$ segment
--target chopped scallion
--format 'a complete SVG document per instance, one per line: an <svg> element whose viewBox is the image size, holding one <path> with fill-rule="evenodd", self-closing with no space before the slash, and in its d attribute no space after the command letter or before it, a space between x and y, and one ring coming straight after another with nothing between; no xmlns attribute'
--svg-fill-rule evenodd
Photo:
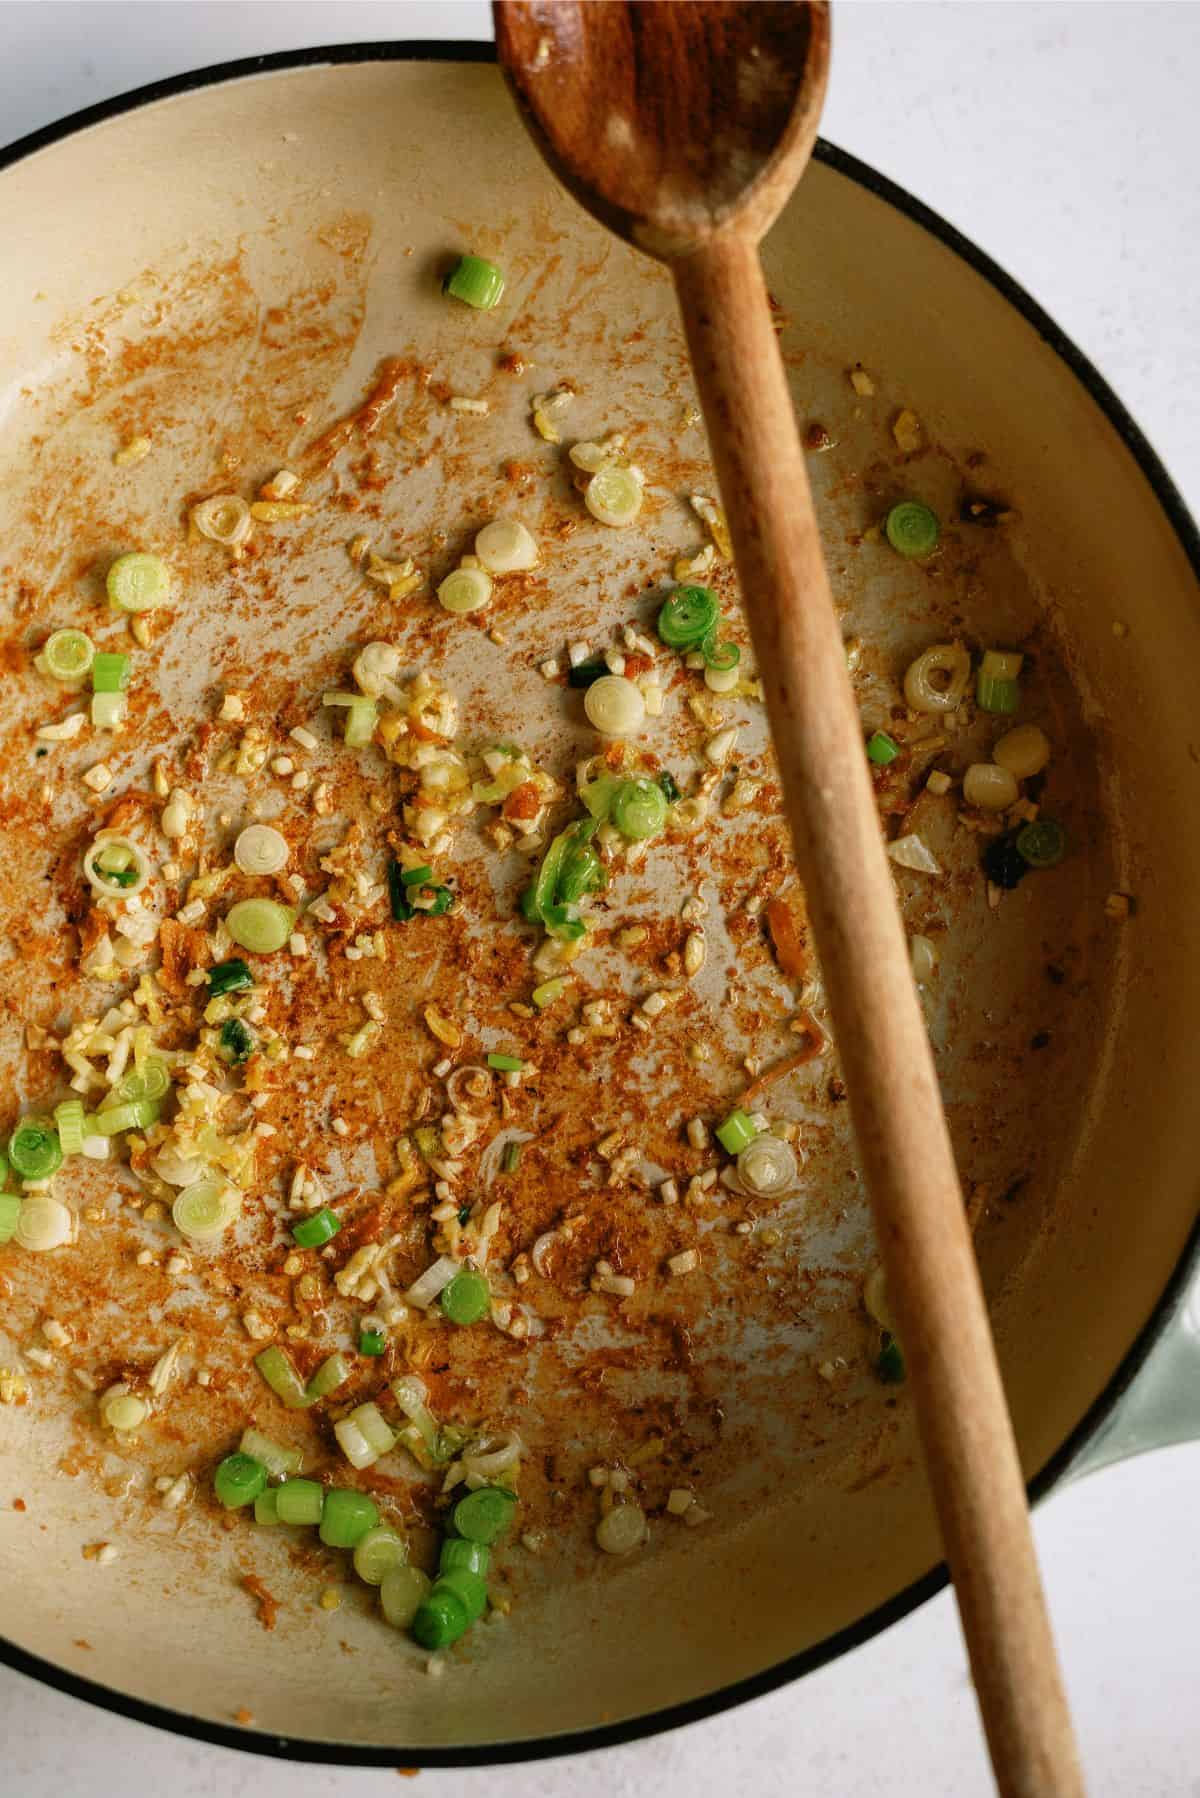
<svg viewBox="0 0 1200 1798"><path fill-rule="evenodd" d="M326 1492L320 1524L320 1540L330 1547L352 1549L372 1530L379 1524L379 1510L367 1495L356 1490L335 1487Z"/></svg>
<svg viewBox="0 0 1200 1798"><path fill-rule="evenodd" d="M167 565L159 558L151 554L134 552L120 556L109 568L106 579L107 592L111 604L119 610L136 613L153 609L165 603L170 596L171 578Z"/></svg>
<svg viewBox="0 0 1200 1798"><path fill-rule="evenodd" d="M757 1128L748 1114L739 1108L733 1111L716 1130L717 1139L729 1154L736 1155L758 1136Z"/></svg>
<svg viewBox="0 0 1200 1798"><path fill-rule="evenodd" d="M503 295L505 280L503 273L490 261L472 254L463 254L443 283L444 292L476 309L489 310L496 306Z"/></svg>
<svg viewBox="0 0 1200 1798"><path fill-rule="evenodd" d="M490 1289L485 1278L474 1270L464 1269L442 1289L439 1300L442 1310L449 1320L459 1326L471 1326L488 1315L491 1300Z"/></svg>
<svg viewBox="0 0 1200 1798"><path fill-rule="evenodd" d="M880 766L886 766L897 758L901 753L899 744L887 733L881 730L876 730L867 741L866 752L869 761Z"/></svg>
<svg viewBox="0 0 1200 1798"><path fill-rule="evenodd" d="M288 1478L276 1491L276 1507L279 1520L284 1524L296 1526L308 1526L321 1524L325 1495L324 1490L318 1482L301 1478Z"/></svg>
<svg viewBox="0 0 1200 1798"><path fill-rule="evenodd" d="M717 597L710 589L696 586L677 586L660 609L657 625L660 640L669 647L681 650L697 648L718 628L719 612Z"/></svg>
<svg viewBox="0 0 1200 1798"><path fill-rule="evenodd" d="M516 1508L515 1495L503 1487L482 1487L459 1500L452 1512L453 1527L459 1536L469 1541L486 1545L493 1543L509 1526Z"/></svg>
<svg viewBox="0 0 1200 1798"><path fill-rule="evenodd" d="M84 1107L81 1100L73 1099L61 1103L55 1107L54 1118L63 1155L76 1155L82 1151L84 1132Z"/></svg>
<svg viewBox="0 0 1200 1798"><path fill-rule="evenodd" d="M77 682L83 680L92 666L95 655L93 643L84 632L72 629L64 629L51 634L36 661L51 677L61 682Z"/></svg>
<svg viewBox="0 0 1200 1798"><path fill-rule="evenodd" d="M9 1139L7 1152L12 1168L24 1180L39 1180L49 1178L62 1164L63 1152L57 1131L47 1118L27 1118L20 1123Z"/></svg>
<svg viewBox="0 0 1200 1798"><path fill-rule="evenodd" d="M214 997L251 986L254 982L251 972L245 961L239 958L234 958L216 965L210 969L208 976L209 994Z"/></svg>
<svg viewBox="0 0 1200 1798"><path fill-rule="evenodd" d="M488 1067L496 1071L505 1072L520 1072L525 1065L522 1059L511 1055L500 1053L489 1053L486 1058Z"/></svg>
<svg viewBox="0 0 1200 1798"><path fill-rule="evenodd" d="M131 664L129 655L114 653L100 652L95 654L91 665L92 689L94 694L114 694L124 692L128 685Z"/></svg>
<svg viewBox="0 0 1200 1798"><path fill-rule="evenodd" d="M214 1477L214 1491L219 1502L228 1509L238 1508L254 1502L267 1485L268 1470L259 1460L239 1451L225 1458L217 1467Z"/></svg>
<svg viewBox="0 0 1200 1798"><path fill-rule="evenodd" d="M939 523L936 515L929 507L918 501L905 500L892 507L887 516L884 529L889 542L896 551L905 557L919 559L927 557L936 549L939 539Z"/></svg>
<svg viewBox="0 0 1200 1798"><path fill-rule="evenodd" d="M510 1141L505 1148L502 1163L502 1169L504 1173L509 1174L515 1173L519 1167L522 1153L522 1143L518 1141Z"/></svg>
<svg viewBox="0 0 1200 1798"><path fill-rule="evenodd" d="M292 1234L297 1245L303 1248L320 1247L332 1239L342 1229L341 1220L328 1206L322 1208L293 1227Z"/></svg>
<svg viewBox="0 0 1200 1798"><path fill-rule="evenodd" d="M283 948L291 936L295 918L294 911L275 901L259 897L238 901L225 916L225 926L230 936L240 947L257 954L273 953Z"/></svg>
<svg viewBox="0 0 1200 1798"><path fill-rule="evenodd" d="M359 1354L370 1357L378 1357L384 1354L386 1347L386 1338L383 1332L378 1330L362 1330L360 1334L358 1344Z"/></svg>

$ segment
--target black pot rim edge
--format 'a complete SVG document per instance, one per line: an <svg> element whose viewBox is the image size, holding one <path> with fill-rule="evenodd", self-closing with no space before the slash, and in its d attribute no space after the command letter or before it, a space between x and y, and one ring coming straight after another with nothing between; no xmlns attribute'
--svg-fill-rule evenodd
<svg viewBox="0 0 1200 1798"><path fill-rule="evenodd" d="M350 1766L476 1767L573 1755L625 1743L698 1721L772 1692L861 1645L936 1595L947 1583L947 1569L940 1565L850 1626L762 1672L700 1697L620 1722L524 1741L445 1750L365 1747L269 1735L207 1721L152 1704L72 1673L0 1636L0 1663L69 1695L160 1729L233 1750L284 1759ZM1125 407L1098 371L1029 294L974 243L914 196L852 155L820 139L814 157L887 202L946 245L1004 297L1072 371L1119 436L1147 480L1200 582L1200 533L1172 479ZM0 171L86 128L165 98L253 75L303 67L391 61L494 62L494 46L479 41L401 40L306 48L229 61L157 81L78 111L0 149ZM1103 1393L1028 1487L1034 1504L1054 1487L1127 1390L1170 1319L1200 1258L1200 1225L1198 1221L1155 1308Z"/></svg>

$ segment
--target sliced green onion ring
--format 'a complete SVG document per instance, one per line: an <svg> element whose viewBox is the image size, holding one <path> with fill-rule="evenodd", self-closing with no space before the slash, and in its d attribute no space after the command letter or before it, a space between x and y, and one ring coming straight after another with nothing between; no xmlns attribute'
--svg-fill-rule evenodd
<svg viewBox="0 0 1200 1798"><path fill-rule="evenodd" d="M55 1107L54 1119L63 1156L81 1154L84 1135L84 1108L81 1100L73 1099L62 1102Z"/></svg>
<svg viewBox="0 0 1200 1798"><path fill-rule="evenodd" d="M660 610L657 625L658 634L663 643L669 647L682 650L700 646L718 627L719 611L717 596L710 589L696 586L679 586L674 589Z"/></svg>
<svg viewBox="0 0 1200 1798"><path fill-rule="evenodd" d="M929 507L916 500L905 500L892 507L885 520L885 532L891 546L900 554L908 558L921 559L929 556L937 547L940 532L937 516Z"/></svg>
<svg viewBox="0 0 1200 1798"><path fill-rule="evenodd" d="M394 1530L384 1524L371 1529L355 1543L353 1557L354 1569L359 1578L369 1585L380 1586L389 1572L394 1568L406 1566L408 1561L408 1543Z"/></svg>
<svg viewBox="0 0 1200 1798"><path fill-rule="evenodd" d="M438 586L437 595L440 605L451 614L464 614L480 609L490 601L493 588L492 576L483 568L466 568L460 567L449 574Z"/></svg>
<svg viewBox="0 0 1200 1798"><path fill-rule="evenodd" d="M50 1119L29 1116L20 1122L9 1139L7 1150L8 1159L14 1171L24 1180L44 1180L54 1174L62 1164L63 1152L57 1131Z"/></svg>
<svg viewBox="0 0 1200 1798"><path fill-rule="evenodd" d="M118 557L108 569L106 584L109 600L117 609L132 613L154 609L166 603L170 596L171 584L170 570L160 558L149 553L133 552Z"/></svg>
<svg viewBox="0 0 1200 1798"><path fill-rule="evenodd" d="M257 954L275 953L286 945L292 933L295 915L292 910L274 901L258 897L237 902L225 916L225 926L231 937L240 947Z"/></svg>
<svg viewBox="0 0 1200 1798"><path fill-rule="evenodd" d="M291 852L287 840L276 828L263 824L252 824L241 831L234 844L234 860L240 870L251 877L277 874L286 866Z"/></svg>
<svg viewBox="0 0 1200 1798"><path fill-rule="evenodd" d="M623 836L634 841L646 840L660 833L667 821L669 804L662 787L656 780L644 777L620 783L612 799L611 810L612 822Z"/></svg>
<svg viewBox="0 0 1200 1798"><path fill-rule="evenodd" d="M490 310L497 305L504 292L505 278L498 266L485 259L469 253L461 256L442 284L445 293L479 310Z"/></svg>
<svg viewBox="0 0 1200 1798"><path fill-rule="evenodd" d="M191 509L191 520L197 531L204 537L229 547L235 547L249 536L252 526L252 519L249 504L240 496L220 493L203 501Z"/></svg>
<svg viewBox="0 0 1200 1798"><path fill-rule="evenodd" d="M643 483L632 468L612 465L601 469L593 475L584 492L584 502L589 513L601 523L614 528L623 528L634 522L642 508L644 496Z"/></svg>
<svg viewBox="0 0 1200 1798"><path fill-rule="evenodd" d="M71 683L82 681L92 667L95 654L93 642L84 632L69 628L54 632L45 643L38 659L47 673L60 682Z"/></svg>
<svg viewBox="0 0 1200 1798"><path fill-rule="evenodd" d="M1049 818L1040 818L1021 827L1016 836L1015 845L1018 852L1031 867L1042 869L1054 866L1063 860L1067 849L1066 834L1061 824Z"/></svg>
<svg viewBox="0 0 1200 1798"><path fill-rule="evenodd" d="M142 891L151 876L149 862L142 850L127 837L105 832L95 839L83 858L83 872L90 885L98 892L108 897L129 897Z"/></svg>
<svg viewBox="0 0 1200 1798"><path fill-rule="evenodd" d="M740 664L741 654L740 647L731 641L715 643L715 631L713 638L705 638L700 647L707 668L719 673L729 673Z"/></svg>
<svg viewBox="0 0 1200 1798"><path fill-rule="evenodd" d="M208 1242L219 1238L240 1215L243 1195L232 1183L218 1176L209 1176L196 1181L178 1193L172 1208L172 1217L176 1227L184 1237L193 1242Z"/></svg>

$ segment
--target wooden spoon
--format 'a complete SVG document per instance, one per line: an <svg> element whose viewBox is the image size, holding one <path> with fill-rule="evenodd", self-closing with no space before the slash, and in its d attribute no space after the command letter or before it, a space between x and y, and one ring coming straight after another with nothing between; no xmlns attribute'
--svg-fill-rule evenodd
<svg viewBox="0 0 1200 1798"><path fill-rule="evenodd" d="M497 0L494 9L499 57L532 133L556 173L582 204L618 235L669 264L674 275L770 715L789 820L824 978L933 1490L998 1785L1019 1798L1074 1798L1083 1782L1037 1568L1022 1479L921 1009L915 992L803 459L756 246L802 173L814 143L829 61L827 4L642 0Z"/></svg>

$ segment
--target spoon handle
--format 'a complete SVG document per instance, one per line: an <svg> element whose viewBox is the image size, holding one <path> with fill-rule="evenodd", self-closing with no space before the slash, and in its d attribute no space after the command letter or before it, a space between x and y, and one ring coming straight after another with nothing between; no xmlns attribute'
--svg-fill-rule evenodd
<svg viewBox="0 0 1200 1798"><path fill-rule="evenodd" d="M994 1349L935 1072L884 847L803 457L756 244L729 233L672 265L781 768L784 797L827 991L862 1160L946 1550L999 1789L1018 1798L1076 1798L1084 1788L1035 1556L1020 1463Z"/></svg>

